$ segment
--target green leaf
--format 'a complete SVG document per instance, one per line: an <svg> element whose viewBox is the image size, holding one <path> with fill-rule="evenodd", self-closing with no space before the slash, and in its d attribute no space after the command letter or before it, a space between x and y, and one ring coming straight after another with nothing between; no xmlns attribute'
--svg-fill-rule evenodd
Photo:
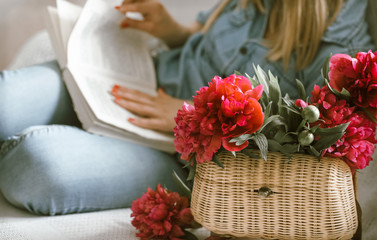
<svg viewBox="0 0 377 240"><path fill-rule="evenodd" d="M291 106L287 105L286 105L281 106L285 108L288 110L296 114L301 115L301 112L297 109Z"/></svg>
<svg viewBox="0 0 377 240"><path fill-rule="evenodd" d="M302 120L301 112L300 112L298 107L295 105L294 101L290 99L285 97L284 99L283 97L284 105L285 103L288 108L284 107L285 110L286 108L286 111L282 111L282 114L280 115L284 116L285 121L284 121L287 125L288 130L286 130L292 132L297 130L297 123L301 122Z"/></svg>
<svg viewBox="0 0 377 240"><path fill-rule="evenodd" d="M179 189L180 189L184 196L188 197L189 200L191 200L191 196L192 194L190 189L177 174L173 169L173 178L177 185Z"/></svg>
<svg viewBox="0 0 377 240"><path fill-rule="evenodd" d="M182 167L185 168L192 166L195 162L195 156L192 156L190 160Z"/></svg>
<svg viewBox="0 0 377 240"><path fill-rule="evenodd" d="M239 146L243 144L248 140L251 138L251 134L245 134L241 135L237 137L233 138L230 140L228 141L231 143L235 143L236 146Z"/></svg>
<svg viewBox="0 0 377 240"><path fill-rule="evenodd" d="M272 101L272 113L275 114L279 114L280 112L280 106L282 101L281 98L281 92L277 77L275 77L270 71L268 72L269 76L269 94L270 98Z"/></svg>
<svg viewBox="0 0 377 240"><path fill-rule="evenodd" d="M295 131L300 132L303 127L305 127L305 126L307 123L305 119L302 119L300 123L297 127L297 130Z"/></svg>
<svg viewBox="0 0 377 240"><path fill-rule="evenodd" d="M238 76L243 75L238 71L236 70L235 69L234 74Z"/></svg>
<svg viewBox="0 0 377 240"><path fill-rule="evenodd" d="M295 109L299 109L296 105L294 100L290 99L289 96L289 95L287 96L283 98L282 97L282 102L283 100L284 104L290 107Z"/></svg>
<svg viewBox="0 0 377 240"><path fill-rule="evenodd" d="M290 154L299 152L299 149L300 147L298 143L288 143L283 145L282 145L284 149L283 153Z"/></svg>
<svg viewBox="0 0 377 240"><path fill-rule="evenodd" d="M262 125L259 129L258 132L262 132L265 127L269 124L273 122L274 122L275 125L280 125L285 124L280 121L278 120L280 120L280 116L278 115L273 115L271 116L266 119L264 119L264 121Z"/></svg>
<svg viewBox="0 0 377 240"><path fill-rule="evenodd" d="M292 133L287 133L284 131L280 130L275 134L274 139L274 140L281 144L288 143L290 143L297 142L296 138L292 136L294 134ZM296 134L297 136L297 133L293 133Z"/></svg>
<svg viewBox="0 0 377 240"><path fill-rule="evenodd" d="M325 78L325 82L331 92L338 97L342 99L344 99L348 101L350 100L350 96L351 96L349 92L349 91L344 88L343 88L341 92L337 91L337 90L332 88L330 85L328 80L326 79Z"/></svg>
<svg viewBox="0 0 377 240"><path fill-rule="evenodd" d="M188 181L193 180L195 176L196 172L196 166L189 166L189 174L187 178Z"/></svg>
<svg viewBox="0 0 377 240"><path fill-rule="evenodd" d="M318 158L322 157L321 156L321 153L316 150L313 146L309 145L309 149L308 150L312 155L317 157Z"/></svg>
<svg viewBox="0 0 377 240"><path fill-rule="evenodd" d="M270 117L271 113L271 108L272 102L270 101L267 106L266 105L263 109L265 119L266 121L266 118Z"/></svg>
<svg viewBox="0 0 377 240"><path fill-rule="evenodd" d="M316 150L320 152L324 149L326 149L331 146L336 142L344 135L345 131L350 123L348 122L349 123L342 124L332 128L318 128L315 133L319 136L319 139L313 146Z"/></svg>
<svg viewBox="0 0 377 240"><path fill-rule="evenodd" d="M217 157L215 153L212 160L213 161L219 166L224 169L224 167L222 163L218 157Z"/></svg>
<svg viewBox="0 0 377 240"><path fill-rule="evenodd" d="M264 85L264 91L268 97L269 96L270 96L268 80L268 78L266 74L260 66L255 67L255 65L253 65L254 70L257 77L257 79L259 82L259 83Z"/></svg>
<svg viewBox="0 0 377 240"><path fill-rule="evenodd" d="M305 100L307 98L306 91L304 86L300 80L296 79L296 83L298 88L299 96L300 99Z"/></svg>
<svg viewBox="0 0 377 240"><path fill-rule="evenodd" d="M377 123L377 119L372 115L368 109L362 108L362 109L367 115L374 123Z"/></svg>
<svg viewBox="0 0 377 240"><path fill-rule="evenodd" d="M245 72L245 76L248 78L252 85L254 87L258 86L260 83L256 80L250 76L246 73Z"/></svg>
<svg viewBox="0 0 377 240"><path fill-rule="evenodd" d="M278 152L282 152L283 148L283 146L279 143L276 141L272 139L268 139L268 142L269 150Z"/></svg>
<svg viewBox="0 0 377 240"><path fill-rule="evenodd" d="M307 130L309 130L313 133L315 133L317 129L318 129L320 125L319 124L312 127L309 127L311 128Z"/></svg>
<svg viewBox="0 0 377 240"><path fill-rule="evenodd" d="M328 78L329 68L329 62L332 56L332 53L330 53L330 54L326 59L323 64L321 70L321 72L323 79L327 79Z"/></svg>
<svg viewBox="0 0 377 240"><path fill-rule="evenodd" d="M299 144L297 143L293 143L281 144L276 141L272 139L268 139L268 141L269 149L272 151L276 151L281 152L289 156L291 155L289 154L295 153L299 151Z"/></svg>
<svg viewBox="0 0 377 240"><path fill-rule="evenodd" d="M183 231L185 235L184 234L184 239L189 240L198 240L198 238L192 233L188 231L183 229Z"/></svg>
<svg viewBox="0 0 377 240"><path fill-rule="evenodd" d="M268 141L265 135L261 133L255 133L252 138L253 141L255 142L259 149L261 153L262 158L266 161L267 160L268 146Z"/></svg>
<svg viewBox="0 0 377 240"><path fill-rule="evenodd" d="M241 149L241 153L242 153L250 157L250 158L254 158L258 159L261 157L258 155L252 154L254 153L253 149L250 149L246 148L242 150Z"/></svg>

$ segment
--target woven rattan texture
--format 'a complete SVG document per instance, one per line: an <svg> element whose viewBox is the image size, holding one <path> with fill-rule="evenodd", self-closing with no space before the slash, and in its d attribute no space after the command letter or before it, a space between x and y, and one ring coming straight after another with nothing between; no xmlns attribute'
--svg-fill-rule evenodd
<svg viewBox="0 0 377 240"><path fill-rule="evenodd" d="M222 151L218 156L224 166L224 170L212 161L197 166L192 196L191 207L195 220L214 233L242 237L273 239L351 239L357 228L357 214L352 177L350 170L346 163L339 159L333 158L323 158L319 161L311 155L299 154L293 155L290 161L287 157L279 153L269 153L267 161L237 153L237 159L229 151ZM257 191L262 187L267 187L272 190L273 194L265 198L259 196Z"/></svg>

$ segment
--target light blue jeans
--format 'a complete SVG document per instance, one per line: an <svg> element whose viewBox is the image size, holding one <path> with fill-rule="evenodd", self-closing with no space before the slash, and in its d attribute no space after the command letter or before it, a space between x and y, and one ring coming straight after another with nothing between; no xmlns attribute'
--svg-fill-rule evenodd
<svg viewBox="0 0 377 240"><path fill-rule="evenodd" d="M36 214L44 214L51 215L129 207L134 200L142 195L150 186L153 190L158 182L175 192L177 188L172 177L173 169L183 177L183 169L176 156L124 141L91 134L80 129L70 98L62 81L58 64L54 61L14 71L3 71L0 75L0 140L2 144L0 152L0 189L7 200L15 206L26 209Z"/></svg>

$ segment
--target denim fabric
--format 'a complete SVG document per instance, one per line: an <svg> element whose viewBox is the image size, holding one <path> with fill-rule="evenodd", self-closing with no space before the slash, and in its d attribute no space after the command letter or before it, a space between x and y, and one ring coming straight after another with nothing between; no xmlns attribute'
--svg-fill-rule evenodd
<svg viewBox="0 0 377 240"><path fill-rule="evenodd" d="M56 61L46 63L25 68L13 71L4 71L0 72L0 142L30 126L36 125L55 124L60 124L79 125L79 123L73 109L71 100L62 81L60 73L60 69Z"/></svg>
<svg viewBox="0 0 377 240"><path fill-rule="evenodd" d="M158 182L172 191L177 191L177 187L172 177L173 170L183 177L183 169L176 156L165 153L128 142L91 134L71 125L76 123L76 119L69 96L62 83L56 61L15 71L5 71L0 76L0 124L1 138L7 140L1 145L0 156L0 190L8 201L17 207L24 208L34 213L54 215L116 208L129 207L133 201L147 191L147 187L155 188ZM24 130L16 134L20 128Z"/></svg>
<svg viewBox="0 0 377 240"><path fill-rule="evenodd" d="M266 14L259 12L250 3L245 10L238 4L238 0L233 0L224 10L207 34L198 33L192 36L182 48L159 53L156 66L159 84L171 95L185 99L191 99L198 89L209 82L213 76L218 75L223 77L232 74L235 70L253 76L254 72L253 65L260 65L265 71L269 70L278 77L283 94L288 93L293 98L297 97L296 79L302 80L308 94L313 90L314 84L322 84L321 71L322 63L333 53L347 53L351 54L357 51L366 51L374 48L367 30L367 24L365 20L365 9L367 5L367 0L346 0L342 9L336 19L324 34L320 48L312 63L303 70L298 72L294 67L295 57L293 53L290 66L285 71L281 62L269 62L265 57L268 50L261 42L268 20L268 13L273 0L265 0L264 5L266 9ZM200 14L197 19L201 23L205 22L213 8Z"/></svg>

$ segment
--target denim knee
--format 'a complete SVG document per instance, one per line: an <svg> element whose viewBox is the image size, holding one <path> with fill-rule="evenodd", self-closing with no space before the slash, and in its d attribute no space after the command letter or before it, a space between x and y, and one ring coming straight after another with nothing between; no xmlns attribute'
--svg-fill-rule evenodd
<svg viewBox="0 0 377 240"><path fill-rule="evenodd" d="M0 189L7 200L15 206L26 209L33 213L43 215L50 215L63 214L66 212L64 198L69 195L70 187L66 182L69 182L61 172L56 160L50 157L57 157L48 149L43 149L47 139L39 138L47 132L58 129L63 130L65 126L35 126L27 129L18 135L11 138L3 143L0 152Z"/></svg>
<svg viewBox="0 0 377 240"><path fill-rule="evenodd" d="M132 143L91 134L75 127L55 125L30 128L5 142L0 153L0 189L6 198L13 204L38 214L47 214L51 215L129 207L135 199L141 196L149 187L154 188L159 182L173 191L177 189L172 176L172 169L182 176L182 165L178 163L175 156Z"/></svg>
<svg viewBox="0 0 377 240"><path fill-rule="evenodd" d="M56 61L53 61L16 70L4 71L0 72L0 142L30 126L37 125L57 124L78 125L78 121L73 109L71 99L62 80L59 66Z"/></svg>

